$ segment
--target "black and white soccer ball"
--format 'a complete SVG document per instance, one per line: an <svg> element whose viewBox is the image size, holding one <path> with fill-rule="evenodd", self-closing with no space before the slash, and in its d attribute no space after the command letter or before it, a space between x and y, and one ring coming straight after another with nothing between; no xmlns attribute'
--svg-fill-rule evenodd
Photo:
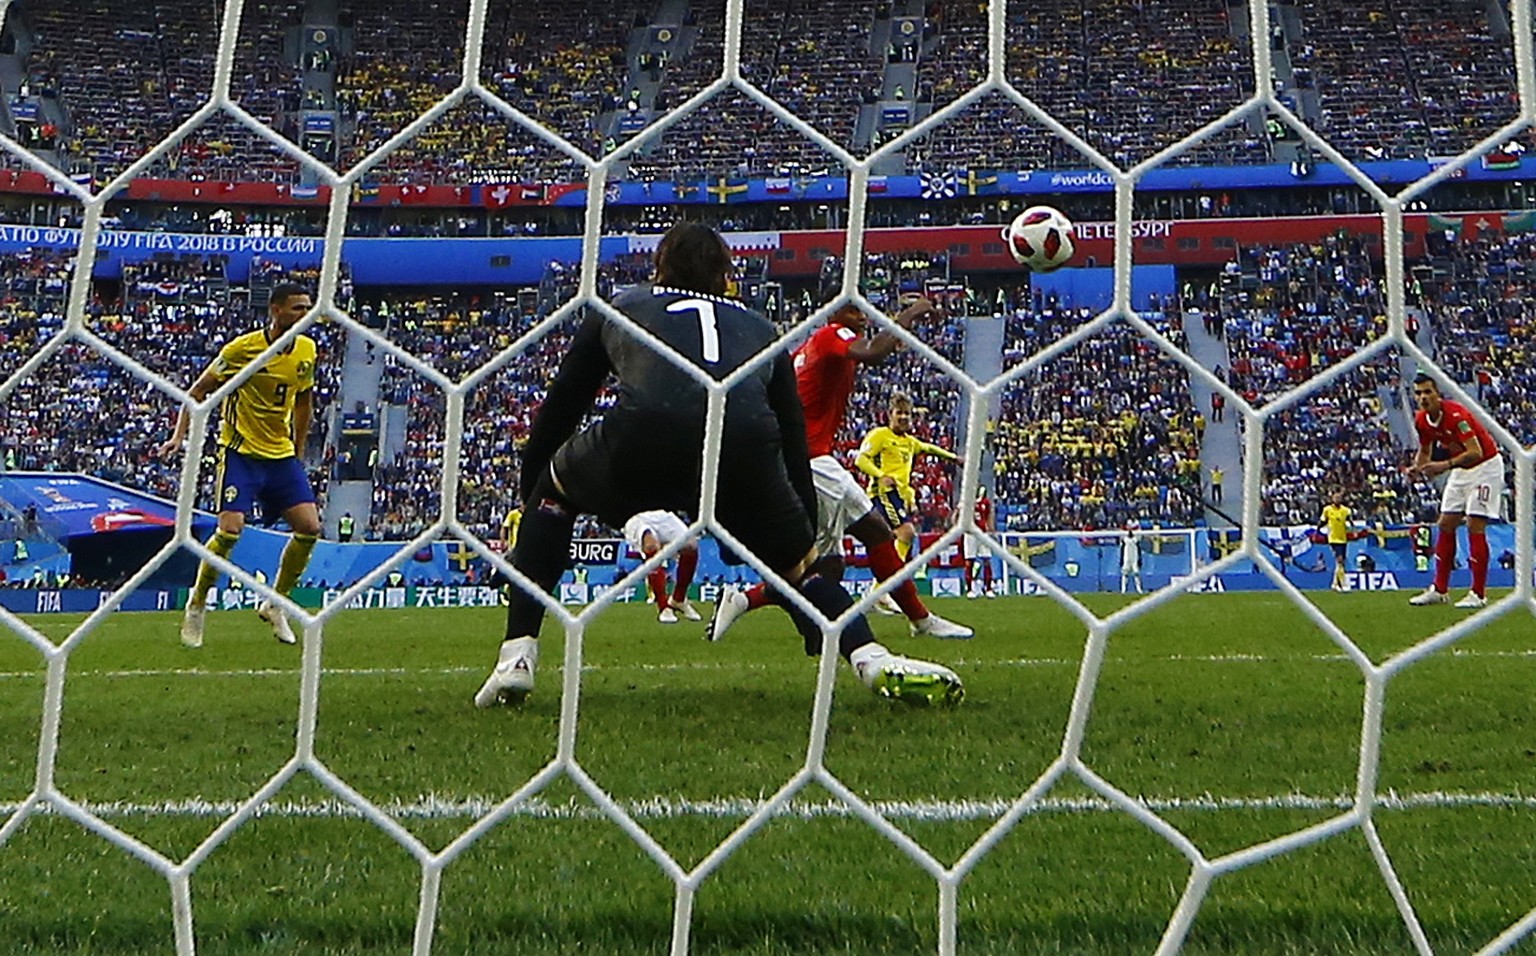
<svg viewBox="0 0 1536 956"><path fill-rule="evenodd" d="M1049 272L1061 267L1071 259L1075 251L1075 227L1071 220L1055 207L1040 205L1026 208L1004 229L1002 235L1009 252L1017 262L1036 272Z"/></svg>

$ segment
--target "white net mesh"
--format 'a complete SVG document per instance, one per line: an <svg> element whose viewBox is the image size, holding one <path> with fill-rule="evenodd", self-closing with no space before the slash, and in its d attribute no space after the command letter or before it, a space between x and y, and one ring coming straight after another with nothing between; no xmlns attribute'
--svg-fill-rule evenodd
<svg viewBox="0 0 1536 956"><path fill-rule="evenodd" d="M1109 328L1131 328L1184 368L1191 381L1222 395L1246 424L1246 461L1262 462L1265 426L1300 401L1395 347L1428 369L1435 365L1405 330L1403 209L1536 119L1536 82L1529 2L1512 4L1519 117L1417 183L1391 195L1299 120L1271 91L1270 50L1253 43L1253 94L1227 113L1129 168L1121 168L1009 82L1005 0L987 7L985 70L978 84L866 157L859 158L780 104L741 73L744 1L725 4L722 74L638 136L597 160L480 82L488 0L470 2L461 84L341 174L311 158L230 99L245 3L229 0L223 7L211 96L157 146L92 192L3 137L3 148L82 204L83 225L64 327L0 385L6 400L46 363L77 342L183 402L186 392L94 333L86 321L87 286L107 202L207 123L226 115L307 169L332 192L314 320L323 314L392 355L447 396L440 518L399 550L402 558L447 532L504 570L511 570L457 519L466 396L584 306L644 335L598 296L598 248L608 174L714 97L739 94L845 167L851 181L844 263L863 263L866 208L871 167L922 139L986 97L1004 97L1061 143L1112 178L1115 190L1115 301L1104 313L991 382L979 384L919 338L896 329L908 348L951 376L971 399L958 515L974 513L989 401L1043 365ZM1354 800L1324 822L1224 855L1210 856L1145 802L1098 775L1080 755L1109 641L1116 630L1186 593L1180 582L1103 618L993 540L996 554L1081 621L1089 633L1058 757L955 862L943 863L840 781L824 763L838 644L831 639L822 655L804 765L694 867L684 867L584 770L576 755L585 629L613 600L620 588L575 614L543 595L547 609L567 631L558 742L555 759L437 853L327 767L314 752L326 622L388 571L384 565L317 614L284 604L305 625L297 741L292 757L185 858L171 859L91 812L54 783L61 714L70 655L158 565L183 545L271 598L271 589L206 550L190 533L209 415L216 402L250 376L248 371L193 408L192 445L181 473L176 540L59 644L7 611L0 614L7 627L43 655L47 668L34 789L0 829L2 845L36 813L63 815L155 869L170 885L177 953L194 952L194 914L189 881L201 864L302 772L403 847L421 866L420 904L413 951L420 956L432 948L442 875L463 853L559 778L567 778L648 855L676 887L671 951L688 953L695 894L720 866L809 786L817 784L931 876L939 890L938 950L956 952L960 888L988 853L1064 779L1075 778L1113 807L1138 821L1188 860L1190 878L1157 951L1177 952L1215 879L1350 830L1361 830L1418 952L1432 950L1374 823L1383 707L1392 678L1506 613L1532 610L1533 453L1495 422L1492 430L1515 466L1517 530L1514 591L1479 612L1377 664L1284 576L1258 546L1264 476L1257 466L1244 470L1243 547L1195 573L1197 582L1249 560L1358 668L1365 684ZM1132 199L1139 181L1152 168L1220 141L1235 125L1260 111L1279 115L1315 152L1341 167L1380 207L1385 248L1387 336L1257 409L1131 309ZM585 170L590 185L578 294L486 364L457 382L337 308L339 267L352 187L452 109L477 100ZM710 390L706 462L719 458L725 393L750 367L717 384L685 364ZM1536 927L1535 909L1484 947L1486 954L1508 951ZM840 297L806 321L804 329L850 299L864 304L857 267L845 269ZM737 544L713 522L715 488L712 474L702 489L699 527ZM1249 35L1270 36L1271 6L1253 3ZM967 517L928 549L930 557L975 526ZM631 585L676 551L675 545L623 579ZM892 586L886 584L858 602L862 612ZM305 322L271 347L278 350L307 326ZM821 624L835 636L846 617ZM1476 407L1475 399L1452 386L1453 396Z"/></svg>

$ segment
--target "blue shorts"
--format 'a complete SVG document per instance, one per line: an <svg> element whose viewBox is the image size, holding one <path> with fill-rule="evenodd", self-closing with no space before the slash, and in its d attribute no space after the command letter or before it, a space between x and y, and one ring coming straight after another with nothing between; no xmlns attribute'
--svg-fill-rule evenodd
<svg viewBox="0 0 1536 956"><path fill-rule="evenodd" d="M885 518L890 527L894 529L905 523L911 522L911 516L905 502L897 488L891 488L873 495L875 504Z"/></svg>
<svg viewBox="0 0 1536 956"><path fill-rule="evenodd" d="M279 459L266 459L253 457L221 446L217 478L217 511L251 513L255 502L261 502L264 517L271 522L296 505L316 502L315 497L302 464L296 456Z"/></svg>

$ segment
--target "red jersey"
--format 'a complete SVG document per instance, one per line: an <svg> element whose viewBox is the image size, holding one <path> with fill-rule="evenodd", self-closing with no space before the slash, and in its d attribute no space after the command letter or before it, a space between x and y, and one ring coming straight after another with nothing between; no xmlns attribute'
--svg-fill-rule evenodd
<svg viewBox="0 0 1536 956"><path fill-rule="evenodd" d="M831 454L836 435L843 422L854 381L856 363L848 354L850 348L860 337L856 331L840 324L830 323L817 331L793 353L793 366L796 374L797 388L805 413L809 454L812 458Z"/></svg>
<svg viewBox="0 0 1536 956"><path fill-rule="evenodd" d="M974 517L976 525L979 530L986 531L992 530L991 526L992 514L992 500L985 497L978 497L974 510Z"/></svg>
<svg viewBox="0 0 1536 956"><path fill-rule="evenodd" d="M1466 407L1455 401L1442 400L1439 421L1432 424L1427 413L1421 409L1416 413L1415 427L1422 447L1434 443L1454 457L1463 452L1469 439L1476 438L1483 456L1472 465L1484 463L1498 454L1498 447L1487 430L1471 413Z"/></svg>

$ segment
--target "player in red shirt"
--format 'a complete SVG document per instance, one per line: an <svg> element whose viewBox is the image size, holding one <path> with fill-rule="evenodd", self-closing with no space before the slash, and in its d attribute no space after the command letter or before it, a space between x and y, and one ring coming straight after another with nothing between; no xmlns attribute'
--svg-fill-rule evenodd
<svg viewBox="0 0 1536 956"><path fill-rule="evenodd" d="M833 455L834 440L845 418L857 365L883 363L900 346L900 339L888 329L866 338L869 319L857 305L844 306L793 353L798 393L805 411L808 450L818 499L818 547L822 574L837 580L842 574L841 537L848 533L864 544L872 572L881 582L897 574L904 563L897 551L893 531L853 475ZM910 621L912 634L949 639L971 638L974 631L928 611L910 578L891 591L890 596ZM773 593L762 583L743 590L730 586L723 589L706 636L717 641L740 614L773 602ZM928 300L919 297L893 319L904 329L940 311Z"/></svg>
<svg viewBox="0 0 1536 956"><path fill-rule="evenodd" d="M966 533L963 548L965 561L964 580L967 598L983 596L990 598L997 596L993 584L992 554L987 548L983 535ZM974 512L975 523L980 532L992 531L992 502L985 486L980 486ZM976 586L975 569L978 565L981 571L982 585L979 591Z"/></svg>
<svg viewBox="0 0 1536 956"><path fill-rule="evenodd" d="M1413 392L1419 410L1414 421L1420 444L1413 464L1406 469L1410 476L1428 478L1449 472L1441 500L1436 543L1434 584L1409 601L1416 606L1445 603L1455 557L1457 529L1465 519L1468 529L1471 590L1454 605L1460 608L1485 607L1489 551L1485 530L1488 520L1497 520L1504 487L1504 464L1497 445L1486 428L1463 404L1442 398L1436 381L1423 372L1415 376ZM1444 457L1433 458L1434 449L1439 449Z"/></svg>
<svg viewBox="0 0 1536 956"><path fill-rule="evenodd" d="M846 306L831 317L826 325L815 332L792 354L797 386L806 415L808 451L813 458L832 454L836 435L843 423L858 364L880 364L895 352L901 341L894 334L883 329L872 338L864 338L869 318L856 306ZM909 329L915 317L908 315L916 309L915 305L899 315L895 321Z"/></svg>

